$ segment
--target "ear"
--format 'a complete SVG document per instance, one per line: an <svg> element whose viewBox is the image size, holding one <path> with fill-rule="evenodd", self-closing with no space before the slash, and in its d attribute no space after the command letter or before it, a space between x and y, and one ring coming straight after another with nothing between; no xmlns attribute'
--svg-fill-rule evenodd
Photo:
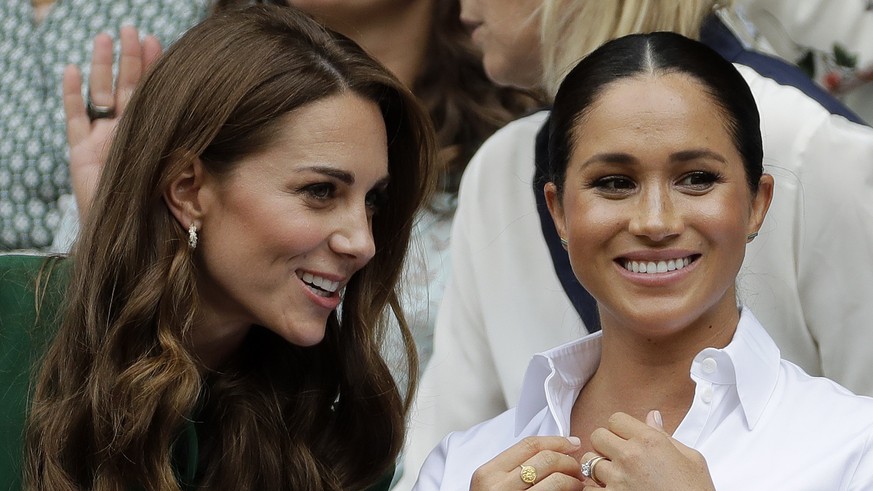
<svg viewBox="0 0 873 491"><path fill-rule="evenodd" d="M757 194L753 197L749 225L749 229L746 234L750 234L758 232L762 225L772 200L774 189L774 180L772 176L768 174L763 174L759 181Z"/></svg>
<svg viewBox="0 0 873 491"><path fill-rule="evenodd" d="M168 208L182 228L187 229L193 222L199 229L203 213L203 195L204 185L207 178L206 172L199 157L189 157L181 166L181 170L168 184L164 190L163 197Z"/></svg>
<svg viewBox="0 0 873 491"><path fill-rule="evenodd" d="M563 207L556 185L552 182L547 182L544 187L544 193L547 206L560 238L566 238L566 226Z"/></svg>

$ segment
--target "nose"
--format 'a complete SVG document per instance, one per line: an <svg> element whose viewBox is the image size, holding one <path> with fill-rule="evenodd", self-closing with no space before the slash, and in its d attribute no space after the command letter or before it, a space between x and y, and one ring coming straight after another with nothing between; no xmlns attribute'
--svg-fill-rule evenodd
<svg viewBox="0 0 873 491"><path fill-rule="evenodd" d="M644 237L656 242L660 242L681 234L684 229L684 223L680 214L676 208L668 186L648 186L643 189L636 203L636 208L629 224L629 231L636 236Z"/></svg>
<svg viewBox="0 0 873 491"><path fill-rule="evenodd" d="M365 205L358 210L350 210L341 222L339 228L330 236L329 247L338 254L349 257L355 260L358 268L363 267L375 254L375 244L372 231L372 218Z"/></svg>

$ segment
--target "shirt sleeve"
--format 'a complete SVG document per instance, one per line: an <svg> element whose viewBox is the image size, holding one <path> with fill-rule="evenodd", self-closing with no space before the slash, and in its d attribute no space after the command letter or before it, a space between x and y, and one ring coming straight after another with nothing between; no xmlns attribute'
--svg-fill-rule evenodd
<svg viewBox="0 0 873 491"><path fill-rule="evenodd" d="M873 344L873 304L870 300L870 290L873 285L873 214L873 129L850 123L842 118L833 116L824 120L798 150L805 164L801 167L802 207L797 215L800 244L797 257L798 291L807 327L818 345L823 375L837 381L856 393L873 395L873 360L870 356L870 348Z"/></svg>

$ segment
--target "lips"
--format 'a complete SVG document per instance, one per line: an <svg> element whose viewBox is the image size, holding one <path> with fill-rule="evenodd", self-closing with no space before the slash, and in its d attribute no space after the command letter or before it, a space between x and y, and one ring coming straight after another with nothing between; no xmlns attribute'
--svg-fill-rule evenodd
<svg viewBox="0 0 873 491"><path fill-rule="evenodd" d="M688 256L668 259L637 260L625 259L619 259L619 264L627 270L634 273L653 274L660 274L683 269L696 260L700 255L692 255Z"/></svg>

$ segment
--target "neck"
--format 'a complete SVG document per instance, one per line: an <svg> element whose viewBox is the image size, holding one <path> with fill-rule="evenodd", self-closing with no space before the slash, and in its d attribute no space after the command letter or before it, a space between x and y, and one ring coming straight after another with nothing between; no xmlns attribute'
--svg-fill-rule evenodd
<svg viewBox="0 0 873 491"><path fill-rule="evenodd" d="M228 302L224 297L216 298L210 286L199 281L197 290L199 295L198 309L190 335L191 342L195 355L205 368L214 370L219 368L239 349L252 326L252 320L242 315L243 310L240 306Z"/></svg>
<svg viewBox="0 0 873 491"><path fill-rule="evenodd" d="M732 302L725 302L691 324L668 335L656 338L642 334L602 310L601 315L603 330L601 360L596 373L586 385L577 400L576 407L584 418L586 414L606 416L618 411L625 412L643 421L648 410L659 409L664 417L665 430L672 433L687 413L694 396L695 385L690 376L690 370L694 357L706 347L723 348L732 340L740 316Z"/></svg>
<svg viewBox="0 0 873 491"><path fill-rule="evenodd" d="M337 12L315 13L316 16L331 28L347 36L363 47L366 51L389 69L407 88L412 88L422 68L433 23L434 0L418 0L371 11L363 12Z"/></svg>

